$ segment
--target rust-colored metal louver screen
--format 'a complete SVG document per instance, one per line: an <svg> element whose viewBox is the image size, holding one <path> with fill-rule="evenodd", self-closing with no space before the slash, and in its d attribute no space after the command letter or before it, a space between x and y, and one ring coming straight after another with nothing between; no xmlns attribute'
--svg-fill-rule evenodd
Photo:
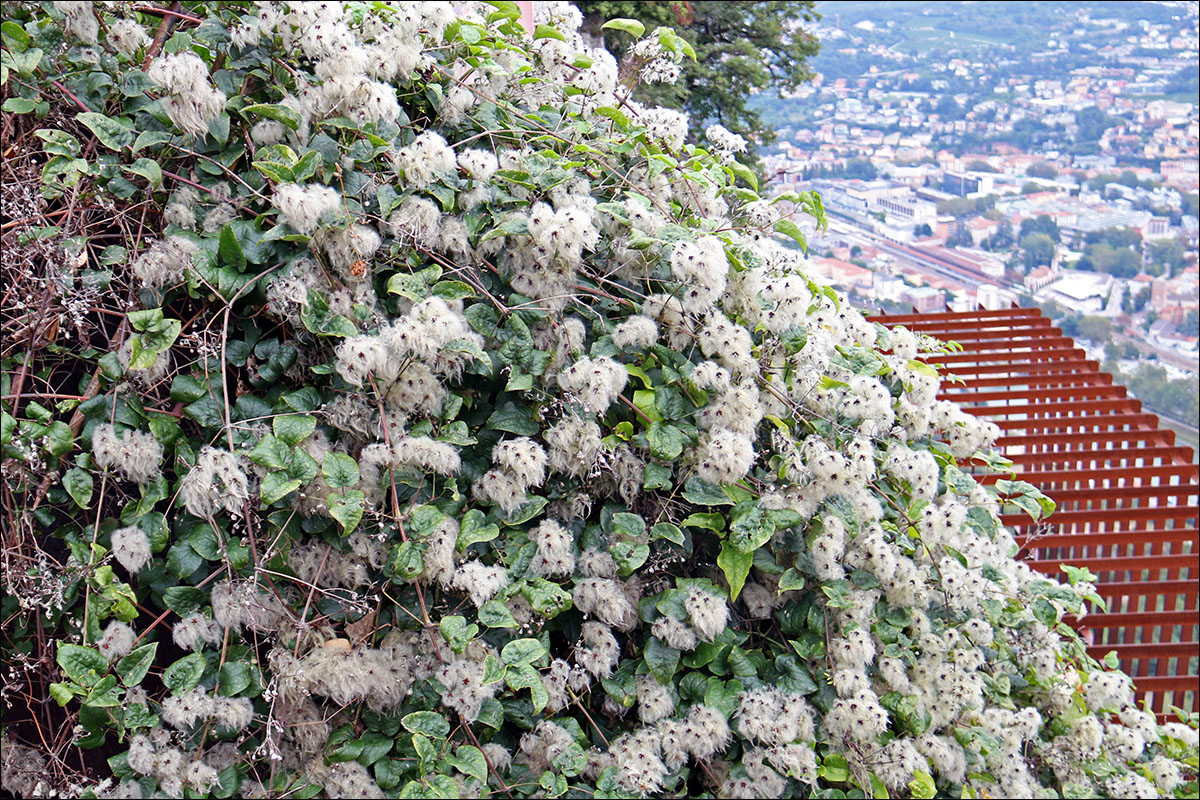
<svg viewBox="0 0 1200 800"><path fill-rule="evenodd" d="M1138 692L1161 717L1173 706L1196 711L1200 648L1198 513L1198 471L1190 448L1174 446L1175 432L1157 427L1159 422L1079 348L1036 309L1014 308L990 311L879 316L873 319L889 327L896 325L962 346L962 351L930 358L943 374L957 376L964 384L944 380L939 398L954 400L970 413L992 420L1003 430L996 447L1012 461L1020 479L1033 483L1058 503L1057 512L1036 524L1021 512L1002 516L1021 544L1021 557L1047 576L1061 576L1060 563L1086 567L1098 575L1098 591L1110 608L1070 622L1082 633L1096 659L1116 650L1123 670L1134 677ZM1004 476L983 477L985 483Z"/></svg>

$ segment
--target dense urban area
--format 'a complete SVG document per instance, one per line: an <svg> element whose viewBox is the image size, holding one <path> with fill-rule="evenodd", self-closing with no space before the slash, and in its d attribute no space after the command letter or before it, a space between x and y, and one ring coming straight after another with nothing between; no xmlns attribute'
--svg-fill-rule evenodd
<svg viewBox="0 0 1200 800"><path fill-rule="evenodd" d="M1039 305L1062 329L1194 444L1197 419L1198 272L1197 263L1200 142L1197 3L939 3L821 2L821 20L809 26L823 44L812 65L818 77L789 97L756 97L760 112L779 138L766 152L765 171L778 191L816 188L831 215L827 231L809 230L810 253L822 279L857 297L867 307L896 312Z"/></svg>

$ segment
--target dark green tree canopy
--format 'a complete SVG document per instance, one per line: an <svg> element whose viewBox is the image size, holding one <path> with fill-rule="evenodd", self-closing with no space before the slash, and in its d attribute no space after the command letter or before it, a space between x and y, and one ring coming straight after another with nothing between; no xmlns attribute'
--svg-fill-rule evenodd
<svg viewBox="0 0 1200 800"><path fill-rule="evenodd" d="M702 140L705 127L716 123L750 140L749 158L753 160L755 146L775 141L774 131L764 129L759 114L747 106L748 97L762 90L791 91L815 76L808 63L820 48L816 37L802 28L801 23L819 19L812 1L798 2L711 1L707 2L667 1L583 0L575 3L584 15L583 31L603 38L606 48L620 60L632 42L628 34L601 28L605 21L618 18L638 19L650 32L659 26L672 26L695 50L696 60L685 59L677 84L640 85L634 96L644 102L686 110L691 116L692 134Z"/></svg>

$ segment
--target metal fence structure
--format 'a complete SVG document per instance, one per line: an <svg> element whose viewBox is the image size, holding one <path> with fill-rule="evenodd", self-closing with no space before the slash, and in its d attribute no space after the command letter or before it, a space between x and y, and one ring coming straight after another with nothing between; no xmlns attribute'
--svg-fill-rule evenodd
<svg viewBox="0 0 1200 800"><path fill-rule="evenodd" d="M944 376L940 398L954 400L968 412L995 422L1003 432L996 446L1013 463L1018 479L1034 484L1059 504L1053 516L1035 523L1022 512L1002 515L1022 547L1019 556L1045 575L1063 577L1059 564L1086 567L1099 576L1096 584L1109 609L1069 621L1089 643L1089 652L1098 659L1115 650L1123 670L1134 678L1138 694L1164 719L1173 706L1195 712L1200 668L1200 549L1198 545L1198 469L1190 448L1176 446L1174 431L1160 428L1157 416L1147 411L1037 309L1015 308L1001 310L877 316L873 320L960 344L963 350L929 358ZM984 475L979 479L987 484L1008 475Z"/></svg>

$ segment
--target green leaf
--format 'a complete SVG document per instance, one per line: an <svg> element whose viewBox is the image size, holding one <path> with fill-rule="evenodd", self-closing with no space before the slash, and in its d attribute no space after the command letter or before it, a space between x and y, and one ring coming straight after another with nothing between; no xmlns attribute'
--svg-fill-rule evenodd
<svg viewBox="0 0 1200 800"><path fill-rule="evenodd" d="M612 515L612 521L611 521L613 533L620 536L635 538L639 537L645 532L646 526L645 521L640 515L626 512L617 512Z"/></svg>
<svg viewBox="0 0 1200 800"><path fill-rule="evenodd" d="M145 148L163 144L169 142L173 138L172 134L161 131L141 131L133 143L132 150L134 154Z"/></svg>
<svg viewBox="0 0 1200 800"><path fill-rule="evenodd" d="M691 477L687 481L682 494L685 499L698 505L733 505L734 501L719 487L695 477Z"/></svg>
<svg viewBox="0 0 1200 800"><path fill-rule="evenodd" d="M80 153L81 146L77 139L64 131L53 129L39 129L33 133L43 140L43 150L50 156L58 155L73 158Z"/></svg>
<svg viewBox="0 0 1200 800"><path fill-rule="evenodd" d="M506 667L494 653L490 653L485 657L484 668L484 675L482 679L482 684L486 686L501 681Z"/></svg>
<svg viewBox="0 0 1200 800"><path fill-rule="evenodd" d="M0 35L5 46L12 51L18 52L22 52L28 48L32 40L26 31L17 23L8 19L0 25Z"/></svg>
<svg viewBox="0 0 1200 800"><path fill-rule="evenodd" d="M437 739L443 739L449 734L451 727L445 717L440 714L429 711L418 711L406 715L401 720L402 726L411 733L420 734Z"/></svg>
<svg viewBox="0 0 1200 800"><path fill-rule="evenodd" d="M485 426L489 429L509 432L522 436L536 436L541 430L541 426L533 419L531 407L525 406L519 406L511 401L504 404L491 415Z"/></svg>
<svg viewBox="0 0 1200 800"><path fill-rule="evenodd" d="M421 574L424 568L422 546L415 541L408 541L399 544L394 548L385 568L394 583L400 583L407 580L412 580Z"/></svg>
<svg viewBox="0 0 1200 800"><path fill-rule="evenodd" d="M806 237L800 228L793 221L786 219L781 219L774 224L774 230L788 236L797 242L803 250L807 251L807 242Z"/></svg>
<svg viewBox="0 0 1200 800"><path fill-rule="evenodd" d="M462 652L466 645L479 631L479 627L474 624L468 624L466 618L459 615L450 615L442 618L439 624L439 631L455 652Z"/></svg>
<svg viewBox="0 0 1200 800"><path fill-rule="evenodd" d="M636 19L622 18L617 18L606 22L600 27L603 29L610 29L622 31L630 34L635 38L640 38L645 32L645 25Z"/></svg>
<svg viewBox="0 0 1200 800"><path fill-rule="evenodd" d="M546 655L546 651L539 639L529 638L511 640L503 648L500 655L502 660L508 665L527 664L540 660Z"/></svg>
<svg viewBox="0 0 1200 800"><path fill-rule="evenodd" d="M669 685L679 665L680 655L679 651L664 644L656 637L650 636L647 642L643 654L646 665L659 683L665 685Z"/></svg>
<svg viewBox="0 0 1200 800"><path fill-rule="evenodd" d="M72 683L52 683L49 687L49 694L60 706L65 707L73 700L75 693Z"/></svg>
<svg viewBox="0 0 1200 800"><path fill-rule="evenodd" d="M283 470L291 463L291 451L288 446L273 435L268 434L261 439L252 449L246 452L246 457L254 463L272 470Z"/></svg>
<svg viewBox="0 0 1200 800"><path fill-rule="evenodd" d="M322 157L320 152L316 150L308 150L296 163L292 168L293 176L294 180L298 182L306 181L313 176L322 161Z"/></svg>
<svg viewBox="0 0 1200 800"><path fill-rule="evenodd" d="M368 767L377 762L391 751L394 744L393 738L376 731L368 730L361 735L362 749L357 759L360 764Z"/></svg>
<svg viewBox="0 0 1200 800"><path fill-rule="evenodd" d="M776 529L770 518L755 501L743 501L735 506L732 512L728 543L743 553L751 553L768 542Z"/></svg>
<svg viewBox="0 0 1200 800"><path fill-rule="evenodd" d="M913 779L908 784L911 793L911 797L915 800L931 800L937 796L937 790L936 783L930 774L921 770L915 770Z"/></svg>
<svg viewBox="0 0 1200 800"><path fill-rule="evenodd" d="M745 687L740 681L733 679L726 681L716 677L709 677L703 700L705 704L722 712L727 718L731 716L737 708L739 702L738 697Z"/></svg>
<svg viewBox="0 0 1200 800"><path fill-rule="evenodd" d="M427 504L415 508L406 522L408 532L422 541L427 539L436 529L442 525L446 518L444 513L435 506Z"/></svg>
<svg viewBox="0 0 1200 800"><path fill-rule="evenodd" d="M260 496L263 504L269 506L297 489L303 484L299 478L291 478L287 472L277 471L265 475L260 486Z"/></svg>
<svg viewBox="0 0 1200 800"><path fill-rule="evenodd" d="M572 607L573 602L571 596L556 583L543 578L536 578L526 583L522 588L522 593L536 612L547 618L551 618Z"/></svg>
<svg viewBox="0 0 1200 800"><path fill-rule="evenodd" d="M647 439L651 453L654 457L665 461L673 461L681 455L685 442L684 434L680 429L672 425L666 425L656 421L651 423L647 435Z"/></svg>
<svg viewBox="0 0 1200 800"><path fill-rule="evenodd" d="M187 616L208 603L208 595L201 590L193 587L175 586L165 590L163 594L163 604L181 617Z"/></svg>
<svg viewBox="0 0 1200 800"><path fill-rule="evenodd" d="M97 651L92 648L69 644L60 644L56 654L56 661L66 675L75 683L85 686L92 686L108 669L108 661Z"/></svg>
<svg viewBox="0 0 1200 800"><path fill-rule="evenodd" d="M386 289L388 293L399 295L415 302L419 302L429 296L429 285L431 281L426 279L424 271L417 273L396 273L389 278L386 285Z"/></svg>
<svg viewBox="0 0 1200 800"><path fill-rule="evenodd" d="M344 488L352 486L358 483L360 476L358 465L352 457L341 453L330 452L325 455L322 465L322 473L327 483L334 488Z"/></svg>
<svg viewBox="0 0 1200 800"><path fill-rule="evenodd" d="M24 77L32 77L40 62L43 54L42 49L32 48L24 52L13 51L5 54L4 64L0 69L7 78L8 61L11 61L13 68Z"/></svg>
<svg viewBox="0 0 1200 800"><path fill-rule="evenodd" d="M534 712L539 714L549 701L549 695L539 674L533 667L528 664L522 663L515 666L511 665L505 674L505 682L512 690L519 690L523 688L530 689L533 704Z"/></svg>
<svg viewBox="0 0 1200 800"><path fill-rule="evenodd" d="M332 734L326 743L325 754L326 760L333 763L342 763L355 760L361 755L363 748L363 743L361 739L354 738L354 731L352 725L343 725Z"/></svg>
<svg viewBox="0 0 1200 800"><path fill-rule="evenodd" d="M163 177L163 173L157 162L145 157L136 160L130 167L126 168L128 172L138 175L146 179L152 188L159 189L162 187Z"/></svg>
<svg viewBox="0 0 1200 800"><path fill-rule="evenodd" d="M356 529L363 515L365 496L361 490L350 490L344 495L330 495L327 499L327 505L331 516L342 526L344 534L348 535Z"/></svg>
<svg viewBox="0 0 1200 800"><path fill-rule="evenodd" d="M724 541L716 562L722 570L730 587L730 599L735 601L743 587L753 562L753 551L744 551L732 546L730 542Z"/></svg>
<svg viewBox="0 0 1200 800"><path fill-rule="evenodd" d="M76 119L87 127L105 147L118 152L130 144L133 138L133 132L105 114L88 111L77 114Z"/></svg>
<svg viewBox="0 0 1200 800"><path fill-rule="evenodd" d="M538 24L535 29L533 39L551 38L566 42L566 38L563 34L553 27L545 24Z"/></svg>
<svg viewBox="0 0 1200 800"><path fill-rule="evenodd" d="M848 763L844 757L835 753L827 753L824 758L821 765L818 769L818 776L831 783L844 783L850 779L850 772Z"/></svg>
<svg viewBox="0 0 1200 800"><path fill-rule="evenodd" d="M257 169L269 180L275 183L284 183L294 181L294 176L290 166L278 162L257 160L252 163L253 167Z"/></svg>
<svg viewBox="0 0 1200 800"><path fill-rule="evenodd" d="M610 554L618 565L622 576L627 577L644 564L648 558L650 551L649 546L644 544L636 545L626 542L617 542L610 546Z"/></svg>
<svg viewBox="0 0 1200 800"><path fill-rule="evenodd" d="M795 655L785 654L777 657L774 664L780 675L776 682L779 687L795 694L808 695L817 691L818 687L809 674L800 663Z"/></svg>
<svg viewBox="0 0 1200 800"><path fill-rule="evenodd" d="M275 104L252 104L242 108L239 112L245 119L250 120L252 115L258 115L281 123L293 130L297 130L300 122L298 113L286 106Z"/></svg>
<svg viewBox="0 0 1200 800"><path fill-rule="evenodd" d="M204 559L185 541L180 541L173 544L168 552L166 567L169 574L181 579L188 577L203 565Z"/></svg>
<svg viewBox="0 0 1200 800"><path fill-rule="evenodd" d="M724 530L725 520L724 515L717 513L693 513L684 519L680 524L685 527L691 527L702 528L718 532Z"/></svg>
<svg viewBox="0 0 1200 800"><path fill-rule="evenodd" d="M487 764L483 754L478 748L470 745L462 745L457 748L453 757L446 756L446 760L460 771L469 776L474 778L483 785L487 785Z"/></svg>
<svg viewBox="0 0 1200 800"><path fill-rule="evenodd" d="M477 615L480 623L489 628L515 628L519 625L508 608L501 602L497 600L490 600L480 607Z"/></svg>
<svg viewBox="0 0 1200 800"><path fill-rule="evenodd" d="M517 4L511 0L487 0L488 4L496 8L487 18L489 24L502 20L519 20L521 17L521 9Z"/></svg>
<svg viewBox="0 0 1200 800"><path fill-rule="evenodd" d="M648 420L654 423L661 422L662 418L657 408L655 400L655 391L650 389L635 390L633 400L634 406L642 412Z"/></svg>
<svg viewBox="0 0 1200 800"><path fill-rule="evenodd" d="M778 586L780 591L797 590L803 589L806 584L804 576L794 568L788 568L780 578Z"/></svg>
<svg viewBox="0 0 1200 800"><path fill-rule="evenodd" d="M178 375L173 379L170 391L170 397L174 402L185 403L192 403L207 394L205 385L190 375Z"/></svg>
<svg viewBox="0 0 1200 800"><path fill-rule="evenodd" d="M685 540L682 530L677 526L671 523L657 523L651 528L650 537L651 541L664 539L678 545L683 545Z"/></svg>
<svg viewBox="0 0 1200 800"><path fill-rule="evenodd" d="M221 228L218 247L218 255L222 264L234 268L240 272L245 270L247 263L245 255L231 225L227 223Z"/></svg>
<svg viewBox="0 0 1200 800"><path fill-rule="evenodd" d="M243 662L227 662L221 666L217 676L220 695L227 697L234 697L249 687L252 681L252 675L249 665Z"/></svg>
<svg viewBox="0 0 1200 800"><path fill-rule="evenodd" d="M93 478L89 472L79 467L74 467L66 472L63 476L62 481L64 487L77 506L82 509L87 508L93 495Z"/></svg>
<svg viewBox="0 0 1200 800"><path fill-rule="evenodd" d="M727 166L733 173L736 177L741 179L747 184L756 192L758 191L758 182L757 177L754 172L745 165L735 160Z"/></svg>
<svg viewBox="0 0 1200 800"><path fill-rule="evenodd" d="M158 643L153 642L137 648L119 660L115 666L117 672L121 677L122 683L128 687L136 686L143 680L154 660L156 654Z"/></svg>
<svg viewBox="0 0 1200 800"><path fill-rule="evenodd" d="M205 669L206 663L204 657L196 652L176 661L164 671L162 679L165 686L172 694L177 696L189 691L198 685Z"/></svg>
<svg viewBox="0 0 1200 800"><path fill-rule="evenodd" d="M464 515L460 525L460 531L457 541L457 550L463 551L472 544L494 540L500 533L499 527L496 523L485 524L485 516L479 509L471 509Z"/></svg>
<svg viewBox="0 0 1200 800"><path fill-rule="evenodd" d="M6 99L0 107L2 111L18 114L24 114L32 112L38 107L38 103L29 99L17 97Z"/></svg>

